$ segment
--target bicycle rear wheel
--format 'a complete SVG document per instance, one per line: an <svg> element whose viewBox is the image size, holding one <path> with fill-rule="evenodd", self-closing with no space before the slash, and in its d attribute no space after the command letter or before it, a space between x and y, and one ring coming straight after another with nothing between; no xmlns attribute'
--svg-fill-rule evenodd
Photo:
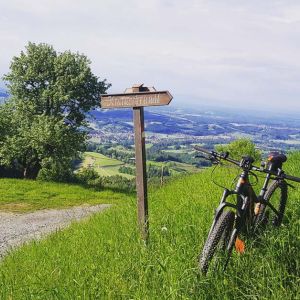
<svg viewBox="0 0 300 300"><path fill-rule="evenodd" d="M273 206L278 212L278 216L267 204L261 204L258 211L255 222L255 226L258 228L264 226L272 224L274 226L280 226L282 222L285 210L287 199L287 185L285 181L281 180L277 180L272 182L268 188L265 196L265 200L273 205Z"/></svg>
<svg viewBox="0 0 300 300"><path fill-rule="evenodd" d="M208 237L205 244L201 256L200 254L199 263L200 271L206 276L210 264L211 266L213 259L215 267L225 266L227 260L226 255L231 253L227 251L227 247L232 230L235 218L235 213L232 211L223 211L219 217L214 227Z"/></svg>

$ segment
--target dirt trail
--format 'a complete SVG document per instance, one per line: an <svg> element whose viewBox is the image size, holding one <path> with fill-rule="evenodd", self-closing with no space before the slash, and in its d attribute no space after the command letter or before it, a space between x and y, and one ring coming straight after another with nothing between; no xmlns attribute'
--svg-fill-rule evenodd
<svg viewBox="0 0 300 300"><path fill-rule="evenodd" d="M99 204L101 205L89 206L79 206L66 209L56 209L42 210L30 213L22 214L0 212L0 258L10 249L30 240L37 239L58 229L61 229L67 226L73 221L77 221L92 214L104 210L112 205L107 204Z"/></svg>

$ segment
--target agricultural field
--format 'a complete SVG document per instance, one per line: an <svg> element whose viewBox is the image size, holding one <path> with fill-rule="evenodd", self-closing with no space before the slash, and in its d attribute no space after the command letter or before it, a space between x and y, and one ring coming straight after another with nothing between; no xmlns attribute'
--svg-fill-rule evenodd
<svg viewBox="0 0 300 300"><path fill-rule="evenodd" d="M159 167L168 167L170 171L171 175L181 175L185 173L196 173L200 171L202 169L197 168L194 166L190 164L183 163L170 161L165 162L147 161L148 166L149 165L153 165Z"/></svg>
<svg viewBox="0 0 300 300"><path fill-rule="evenodd" d="M132 145L132 149L129 149L121 145L115 145L111 148L114 149L120 152L126 153L130 153L134 156L133 152L134 154L134 145Z"/></svg>
<svg viewBox="0 0 300 300"><path fill-rule="evenodd" d="M137 226L135 197L126 197L123 201L102 213L95 215L85 222L73 224L70 228L56 233L43 240L30 243L11 253L1 261L0 276L0 299L7 299L229 299L299 299L300 261L299 219L300 215L300 185L294 184L296 189L291 189L285 218L281 227L267 229L259 238L245 237L246 250L243 255L234 253L227 270L211 272L205 277L199 273L197 265L198 256L204 244L216 206L222 193L222 189L216 187L211 181L211 169L209 168L199 173L180 177L175 177L162 188L150 189L149 194L150 229L150 240L147 246L141 241ZM287 173L300 176L300 152L291 156L285 166ZM237 170L222 168L215 173L215 179L222 184L230 184ZM20 193L19 200L24 199Z"/></svg>
<svg viewBox="0 0 300 300"><path fill-rule="evenodd" d="M85 152L83 155L83 162L81 163L79 168L93 168L99 175L104 176L109 176L120 175L130 179L134 178L135 177L129 174L120 173L119 170L120 167L126 165L122 161L105 156L102 154L94 152Z"/></svg>
<svg viewBox="0 0 300 300"><path fill-rule="evenodd" d="M192 147L190 145L189 147L185 145L175 146L176 145L173 145L169 146L165 149L162 150L162 152L169 153L192 153L193 151Z"/></svg>
<svg viewBox="0 0 300 300"><path fill-rule="evenodd" d="M172 149L162 150L162 152L167 153L174 153L172 154L176 153L174 154L181 153L189 153L191 152L186 150L188 149L184 149L184 148L182 149Z"/></svg>
<svg viewBox="0 0 300 300"><path fill-rule="evenodd" d="M132 175L119 172L119 168L122 166L129 166L130 168L134 168L134 165L129 165L117 159L114 159L99 153L93 152L85 152L83 155L83 160L79 167L79 168L93 168L99 175L103 176L107 176L120 175L130 179L135 177ZM151 160L147 160L147 166L152 165L160 168L164 167L168 168L172 176L177 175L181 175L187 173L196 173L202 170L191 164L184 163L172 161L158 162ZM131 153L133 152L121 146L116 146L111 148L120 152Z"/></svg>

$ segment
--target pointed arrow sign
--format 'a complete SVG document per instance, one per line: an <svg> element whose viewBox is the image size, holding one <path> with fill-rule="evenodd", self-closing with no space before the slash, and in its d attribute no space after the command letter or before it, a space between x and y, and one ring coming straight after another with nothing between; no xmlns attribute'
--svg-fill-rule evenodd
<svg viewBox="0 0 300 300"><path fill-rule="evenodd" d="M107 94L101 95L101 108L127 108L151 106L157 106L168 105L171 101L173 97L168 91L156 91L154 92L144 92L120 94Z"/></svg>

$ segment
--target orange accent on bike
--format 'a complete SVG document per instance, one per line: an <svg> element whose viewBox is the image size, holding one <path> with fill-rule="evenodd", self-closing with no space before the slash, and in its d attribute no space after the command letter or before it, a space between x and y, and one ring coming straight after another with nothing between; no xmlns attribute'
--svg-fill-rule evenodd
<svg viewBox="0 0 300 300"><path fill-rule="evenodd" d="M256 203L254 210L254 214L257 215L258 215L260 208L260 203Z"/></svg>
<svg viewBox="0 0 300 300"><path fill-rule="evenodd" d="M245 251L245 244L241 239L237 238L235 242L235 247L237 252L241 254L243 254Z"/></svg>
<svg viewBox="0 0 300 300"><path fill-rule="evenodd" d="M273 158L273 156L269 156L268 159L268 161L271 161Z"/></svg>

